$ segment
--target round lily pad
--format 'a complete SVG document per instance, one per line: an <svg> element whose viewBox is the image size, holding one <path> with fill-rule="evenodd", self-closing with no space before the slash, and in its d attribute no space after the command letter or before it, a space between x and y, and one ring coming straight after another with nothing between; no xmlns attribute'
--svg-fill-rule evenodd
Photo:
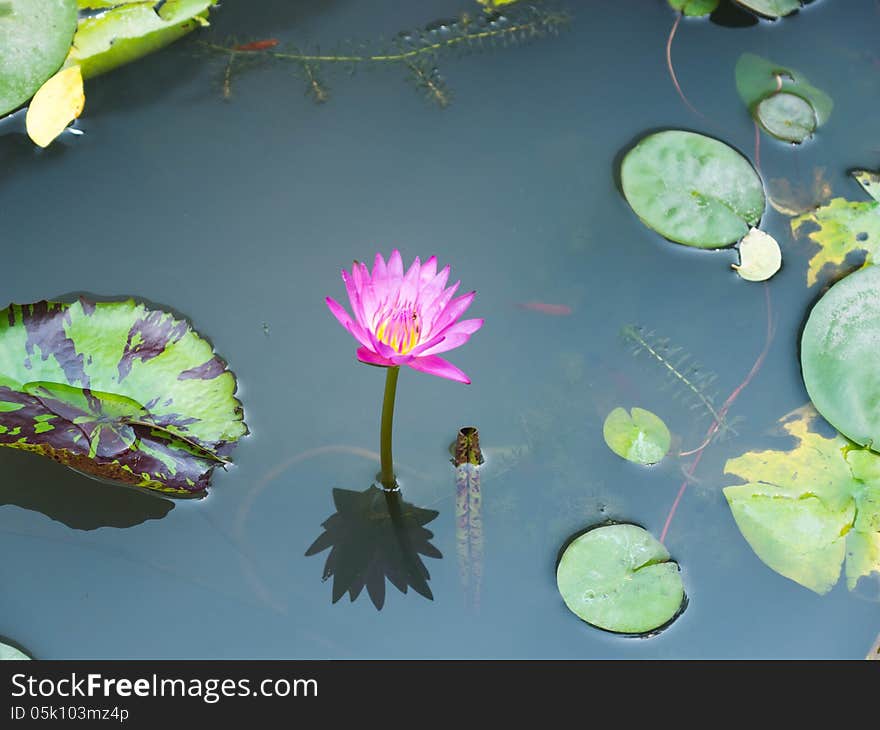
<svg viewBox="0 0 880 730"><path fill-rule="evenodd" d="M871 266L851 274L834 285L813 308L804 329L801 344L801 362L805 386L815 407L824 418L849 439L876 451L880 450L880 370L877 365L880 342L880 266Z"/></svg>
<svg viewBox="0 0 880 730"><path fill-rule="evenodd" d="M613 524L594 528L574 539L565 550L557 568L557 585L565 603L572 612L591 625L616 633L643 634L652 631L670 622L680 613L685 603L685 595L679 567L670 557L664 546L643 528L630 524Z"/></svg>
<svg viewBox="0 0 880 730"><path fill-rule="evenodd" d="M618 407L609 413L603 427L603 433L606 444L616 455L633 462L648 465L661 461L670 449L671 437L669 430L663 421L652 412L636 407L629 414L624 408Z"/></svg>
<svg viewBox="0 0 880 730"><path fill-rule="evenodd" d="M42 84L60 68L69 51L77 23L77 0L0 0L0 116L7 114L28 101Z"/></svg>
<svg viewBox="0 0 880 730"><path fill-rule="evenodd" d="M755 108L755 117L764 129L775 137L784 141L799 143L811 136L817 127L817 117L812 105L806 100L794 94L783 92L770 95L761 101Z"/></svg>
<svg viewBox="0 0 880 730"><path fill-rule="evenodd" d="M756 13L765 17L774 19L788 15L800 8L800 0L734 0L740 5Z"/></svg>
<svg viewBox="0 0 880 730"><path fill-rule="evenodd" d="M634 211L645 224L670 240L690 246L709 249L725 247L738 241L759 222L765 206L765 198L762 181L750 162L741 154L723 142L692 132L670 130L649 135L642 140L625 156L621 168L621 179L624 195Z"/></svg>
<svg viewBox="0 0 880 730"><path fill-rule="evenodd" d="M0 642L0 661L9 660L30 660L30 657L15 647L4 643Z"/></svg>
<svg viewBox="0 0 880 730"><path fill-rule="evenodd" d="M719 4L720 0L669 0L669 3L672 8L680 11L686 16L703 16L708 15L715 11Z"/></svg>

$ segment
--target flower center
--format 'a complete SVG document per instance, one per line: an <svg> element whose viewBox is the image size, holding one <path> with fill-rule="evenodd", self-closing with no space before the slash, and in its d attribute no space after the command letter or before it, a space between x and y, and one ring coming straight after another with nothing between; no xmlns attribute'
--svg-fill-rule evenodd
<svg viewBox="0 0 880 730"><path fill-rule="evenodd" d="M421 326L418 314L412 307L402 307L394 310L382 318L375 331L377 339L401 354L406 354L420 342Z"/></svg>

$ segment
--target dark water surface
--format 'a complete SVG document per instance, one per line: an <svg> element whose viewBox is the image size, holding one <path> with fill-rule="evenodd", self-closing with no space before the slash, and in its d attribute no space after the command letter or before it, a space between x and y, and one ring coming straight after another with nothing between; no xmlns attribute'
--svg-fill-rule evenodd
<svg viewBox="0 0 880 730"><path fill-rule="evenodd" d="M815 139L797 149L761 138L763 176L810 184L815 166L823 167L836 195L864 199L847 169L878 166L878 8L873 0L819 0L785 21L735 29L697 20L681 23L673 50L679 81L708 120L693 115L676 95L665 66L664 47L675 16L662 0L558 0L574 19L561 36L439 60L455 99L445 110L426 102L399 68L326 76L332 99L317 106L285 65L254 69L234 80L232 100L221 98L222 60L200 55L194 39L88 83L82 138L69 136L42 153L20 135L1 136L4 301L27 302L84 292L103 297L136 296L183 313L236 371L251 435L235 450L235 467L216 474L208 499L177 503L100 484L29 454L0 450L1 632L42 658L327 657L864 657L880 627L876 582L849 593L843 580L823 598L773 572L758 560L737 529L720 489L738 480L722 474L725 460L749 450L789 445L772 432L777 419L808 401L798 367L797 341L804 317L822 286L806 289L805 272L813 244L791 239L787 218L768 208L763 225L784 247L785 269L769 283L777 334L762 370L734 404L738 434L707 449L671 525L666 545L681 565L690 606L670 628L653 639L625 639L588 627L566 609L555 587L556 551L572 533L607 518L634 521L659 535L689 460L669 459L649 470L616 458L601 439L604 416L617 405L646 407L664 417L683 449L698 445L710 422L686 408L649 359L631 354L619 331L630 322L668 337L716 373L720 401L742 381L763 346L766 321L764 285L744 282L728 268L736 252L701 252L665 242L639 222L615 186L619 153L650 129L673 127L712 133L753 157L754 127L736 92L733 71L739 54L750 51L797 69L834 97L834 113ZM468 387L405 369L400 376L394 450L407 501L441 513L429 526L443 559L426 559L434 601L389 587L384 609L378 612L366 595L331 604L331 585L321 580L325 556L303 556L333 509L331 488L364 490L373 480L384 372L357 364L354 342L327 312L323 297L345 298L339 268L397 246L410 258L435 254L478 296L469 314L487 319L484 328L450 358L473 378ZM267 38L328 50L342 39L372 40L476 8L465 0L293 2L286 0L226 0L206 37ZM456 554L455 483L447 445L464 425L478 425L489 460L483 470L483 580L479 611L462 591ZM568 306L571 316L555 316L521 307L528 300Z"/></svg>

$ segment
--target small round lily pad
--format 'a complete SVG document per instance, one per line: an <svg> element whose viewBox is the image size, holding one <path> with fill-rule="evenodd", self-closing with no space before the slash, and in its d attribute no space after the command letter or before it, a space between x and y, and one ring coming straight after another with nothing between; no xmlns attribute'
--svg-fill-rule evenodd
<svg viewBox="0 0 880 730"><path fill-rule="evenodd" d="M619 407L610 412L604 423L603 434L606 444L617 455L632 462L648 465L661 461L668 452L671 444L671 435L666 425L660 418L650 411L635 407L629 413L623 408Z"/></svg>
<svg viewBox="0 0 880 730"><path fill-rule="evenodd" d="M880 348L880 266L871 266L851 274L834 285L813 308L804 329L801 344L801 363L805 386L815 407L826 420L850 440L880 452L880 370L877 365Z"/></svg>
<svg viewBox="0 0 880 730"><path fill-rule="evenodd" d="M643 223L670 240L690 246L709 249L725 247L738 241L753 227L758 225L765 206L765 196L762 181L750 162L740 153L721 141L695 133L678 130L670 130L648 135L626 154L621 166L621 182L625 197Z"/></svg>
<svg viewBox="0 0 880 730"><path fill-rule="evenodd" d="M812 106L808 101L797 95L785 92L779 92L771 95L761 101L755 108L755 117L764 129L773 136L781 140L796 143L802 142L813 134L817 126L817 116Z"/></svg>
<svg viewBox="0 0 880 730"><path fill-rule="evenodd" d="M739 244L740 264L732 264L732 268L744 279L750 281L766 281L778 272L782 264L781 250L777 241L770 235L758 229L752 229Z"/></svg>
<svg viewBox="0 0 880 730"><path fill-rule="evenodd" d="M591 625L613 632L629 634L645 634L667 624L680 613L685 603L685 593L678 564L673 561L664 546L643 528L630 524L612 524L594 528L574 539L565 550L557 568L557 585L565 603L572 612Z"/></svg>
<svg viewBox="0 0 880 730"><path fill-rule="evenodd" d="M61 66L69 51L77 23L77 0L1 0L0 5L0 116L7 114L27 102L46 80L50 78Z"/></svg>
<svg viewBox="0 0 880 730"><path fill-rule="evenodd" d="M800 0L734 0L740 5L756 13L765 17L774 19L788 15L800 8Z"/></svg>

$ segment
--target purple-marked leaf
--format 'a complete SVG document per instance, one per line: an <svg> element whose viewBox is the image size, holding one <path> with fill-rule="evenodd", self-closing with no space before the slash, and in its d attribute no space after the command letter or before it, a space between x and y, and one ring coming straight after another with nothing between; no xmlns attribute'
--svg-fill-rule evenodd
<svg viewBox="0 0 880 730"><path fill-rule="evenodd" d="M185 322L164 311L153 310L133 301L95 303L82 299L72 304L49 302L11 306L0 312L0 445L42 454L88 474L175 494L187 494L207 489L213 469L223 463L237 440L247 432L240 403L235 397L236 379L210 345Z"/></svg>

